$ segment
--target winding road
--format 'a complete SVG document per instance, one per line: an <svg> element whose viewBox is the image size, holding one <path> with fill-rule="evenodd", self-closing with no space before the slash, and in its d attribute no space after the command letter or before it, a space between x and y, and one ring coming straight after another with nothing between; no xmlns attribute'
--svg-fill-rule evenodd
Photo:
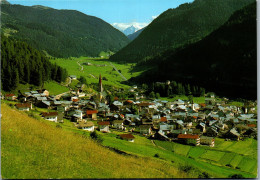
<svg viewBox="0 0 260 180"><path fill-rule="evenodd" d="M79 62L78 60L77 63L81 68L80 72L81 70L82 72L84 68L83 67Z"/></svg>

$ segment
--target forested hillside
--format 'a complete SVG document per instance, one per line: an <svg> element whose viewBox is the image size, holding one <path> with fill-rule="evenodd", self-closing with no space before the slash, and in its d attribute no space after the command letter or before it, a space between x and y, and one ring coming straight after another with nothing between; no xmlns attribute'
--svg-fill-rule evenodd
<svg viewBox="0 0 260 180"><path fill-rule="evenodd" d="M124 48L117 53L111 57L112 60L122 62L132 62L147 61L157 54L169 48L176 48L186 44L192 43L200 40L218 28L226 22L233 12L255 1L256 0L196 0L192 3L188 4L188 3L180 5L177 9L170 9L164 12L145 28L143 32L133 41Z"/></svg>
<svg viewBox="0 0 260 180"><path fill-rule="evenodd" d="M67 70L60 67L54 64L51 64L49 60L39 51L31 47L26 43L10 39L5 37L6 36L1 36L1 85L3 90L8 91L16 89L19 83L27 83L32 84L37 86L41 86L44 81L50 80L54 80L58 82L64 81L68 75Z"/></svg>
<svg viewBox="0 0 260 180"><path fill-rule="evenodd" d="M123 47L129 42L128 38L122 33L101 19L91 16L89 16L75 10L58 10L42 6L34 6L30 7L18 5L11 5L6 3L1 5L1 28L3 33L7 36L11 36L15 38L26 42L33 47L47 52L47 54L57 57L65 57L94 56L98 56L101 51L107 52L108 51L116 52Z"/></svg>
<svg viewBox="0 0 260 180"><path fill-rule="evenodd" d="M134 33L127 36L131 41L137 38L145 28L143 28L139 30Z"/></svg>
<svg viewBox="0 0 260 180"><path fill-rule="evenodd" d="M202 40L178 51L179 50L169 50L154 58L148 64L159 64L157 66L140 77L135 79L142 82L155 81L172 80L200 85L221 95L245 98L251 98L255 99L257 95L257 70L256 47L256 4L254 3L234 13L226 23L221 27ZM142 66L147 66L148 63L143 63Z"/></svg>

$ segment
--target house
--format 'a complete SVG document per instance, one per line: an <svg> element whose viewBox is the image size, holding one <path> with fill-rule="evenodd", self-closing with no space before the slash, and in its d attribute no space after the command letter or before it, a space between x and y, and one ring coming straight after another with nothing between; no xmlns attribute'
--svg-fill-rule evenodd
<svg viewBox="0 0 260 180"><path fill-rule="evenodd" d="M152 131L150 130L152 130L151 127L153 126L149 125L141 125L139 126L140 132L140 134L150 135Z"/></svg>
<svg viewBox="0 0 260 180"><path fill-rule="evenodd" d="M49 91L45 89L41 89L43 90L38 90L38 92L43 94L44 96L48 97L49 95Z"/></svg>
<svg viewBox="0 0 260 180"><path fill-rule="evenodd" d="M197 146L200 145L200 139L199 135L183 134L179 134L177 138L179 139L177 140L186 144L190 144L188 145L192 144Z"/></svg>
<svg viewBox="0 0 260 180"><path fill-rule="evenodd" d="M109 132L109 128L110 122L108 121L102 121L98 122L98 127L101 132Z"/></svg>
<svg viewBox="0 0 260 180"><path fill-rule="evenodd" d="M161 115L153 115L152 118L153 123L155 123L155 124L160 122L161 117L159 116Z"/></svg>
<svg viewBox="0 0 260 180"><path fill-rule="evenodd" d="M205 103L209 105L215 105L215 98L205 98Z"/></svg>
<svg viewBox="0 0 260 180"><path fill-rule="evenodd" d="M200 144L205 145L209 145L210 147L214 147L215 145L215 139L213 137L201 136L200 139Z"/></svg>
<svg viewBox="0 0 260 180"><path fill-rule="evenodd" d="M169 137L168 137L164 134L159 131L155 133L155 134L150 137L151 139L164 140L169 140Z"/></svg>
<svg viewBox="0 0 260 180"><path fill-rule="evenodd" d="M18 95L17 99L21 102L26 102L27 100L27 96L22 94Z"/></svg>
<svg viewBox="0 0 260 180"><path fill-rule="evenodd" d="M231 130L227 132L224 136L229 139L236 140L240 140L240 135L235 128L232 128Z"/></svg>
<svg viewBox="0 0 260 180"><path fill-rule="evenodd" d="M211 126L211 127L206 128L206 133L204 133L208 136L212 137L216 137L218 134L218 130L215 126Z"/></svg>
<svg viewBox="0 0 260 180"><path fill-rule="evenodd" d="M93 120L97 120L97 115L98 111L96 110L86 110L86 114L87 118L91 118Z"/></svg>
<svg viewBox="0 0 260 180"><path fill-rule="evenodd" d="M76 80L77 78L77 76L75 75L71 75L69 76L71 80Z"/></svg>
<svg viewBox="0 0 260 180"><path fill-rule="evenodd" d="M121 134L119 135L121 139L126 140L130 142L134 142L135 137L131 134Z"/></svg>
<svg viewBox="0 0 260 180"><path fill-rule="evenodd" d="M159 127L159 132L163 133L161 134L166 134L172 131L174 127L174 125L165 124L161 124Z"/></svg>
<svg viewBox="0 0 260 180"><path fill-rule="evenodd" d="M160 120L160 122L165 123L167 123L167 118L165 117L161 117Z"/></svg>
<svg viewBox="0 0 260 180"><path fill-rule="evenodd" d="M74 121L78 121L76 122L81 121L82 121L83 117L82 119L83 115L83 114L81 110L75 110L73 115L72 115L74 119Z"/></svg>
<svg viewBox="0 0 260 180"><path fill-rule="evenodd" d="M32 104L30 103L22 103L20 104L16 104L17 109L23 111L30 111L28 110L32 109Z"/></svg>
<svg viewBox="0 0 260 180"><path fill-rule="evenodd" d="M94 130L94 123L90 121L86 121L88 122L79 122L78 126L76 126L80 129L87 130L85 131L93 132Z"/></svg>
<svg viewBox="0 0 260 180"><path fill-rule="evenodd" d="M114 120L113 123L112 123L114 128L119 129L124 129L123 122L123 120Z"/></svg>
<svg viewBox="0 0 260 180"><path fill-rule="evenodd" d="M42 100L44 101L38 101L36 104L37 107L45 108L50 109L51 104L50 101Z"/></svg>
<svg viewBox="0 0 260 180"><path fill-rule="evenodd" d="M16 98L15 94L10 93L12 94L7 94L5 95L5 99L14 101L15 99L16 101L17 96Z"/></svg>
<svg viewBox="0 0 260 180"><path fill-rule="evenodd" d="M205 133L206 131L206 127L205 123L201 122L197 124L196 129L197 129L201 130L199 131Z"/></svg>
<svg viewBox="0 0 260 180"><path fill-rule="evenodd" d="M44 118L45 119L50 121L57 122L58 120L58 112L49 112L45 113L46 112L42 113L42 114Z"/></svg>

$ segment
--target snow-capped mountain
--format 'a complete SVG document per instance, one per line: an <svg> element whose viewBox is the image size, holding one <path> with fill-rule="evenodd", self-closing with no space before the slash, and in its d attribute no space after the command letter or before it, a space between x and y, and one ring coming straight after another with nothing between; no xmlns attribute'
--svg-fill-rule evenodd
<svg viewBox="0 0 260 180"><path fill-rule="evenodd" d="M138 28L136 28L136 27L132 25L132 26L129 27L122 32L126 35L129 35L134 33L140 29Z"/></svg>
<svg viewBox="0 0 260 180"><path fill-rule="evenodd" d="M126 36L134 33L148 25L148 23L114 23L110 24L113 26L117 29L124 33Z"/></svg>

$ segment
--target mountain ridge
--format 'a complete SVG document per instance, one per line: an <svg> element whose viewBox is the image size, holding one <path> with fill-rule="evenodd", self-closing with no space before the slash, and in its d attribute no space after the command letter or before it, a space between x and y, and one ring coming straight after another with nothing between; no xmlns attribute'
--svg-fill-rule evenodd
<svg viewBox="0 0 260 180"><path fill-rule="evenodd" d="M200 40L207 35L225 23L233 12L243 7L254 0L247 1L241 0L219 0L221 1L214 0L210 0L204 1L200 0L196 0L192 3L185 3L174 9L169 9L158 16L153 22L149 24L137 38L119 51L117 53L110 57L111 60L119 62L128 62L126 63L134 62L138 62L144 60L149 60L153 56L169 48L177 48L190 43L196 42Z"/></svg>
<svg viewBox="0 0 260 180"><path fill-rule="evenodd" d="M233 97L256 98L257 75L256 66L257 68L256 59L256 4L252 3L244 8L235 12L224 25L217 29L200 41L189 45L178 50L168 50L161 54L146 62L140 63L139 66L146 66L152 64L153 69L148 71L138 78L133 78L132 81L146 81L144 82L171 80L193 83L204 87L208 90L214 91L221 95Z"/></svg>
<svg viewBox="0 0 260 180"><path fill-rule="evenodd" d="M86 56L98 56L101 51L111 51L115 52L125 46L129 41L127 37L108 23L97 17L87 15L81 12L74 10L57 10L52 8L41 6L33 6L9 5L3 4L1 8L2 23L3 33L26 42L39 50L44 50L52 56L59 57L68 57L75 56L73 57Z"/></svg>

